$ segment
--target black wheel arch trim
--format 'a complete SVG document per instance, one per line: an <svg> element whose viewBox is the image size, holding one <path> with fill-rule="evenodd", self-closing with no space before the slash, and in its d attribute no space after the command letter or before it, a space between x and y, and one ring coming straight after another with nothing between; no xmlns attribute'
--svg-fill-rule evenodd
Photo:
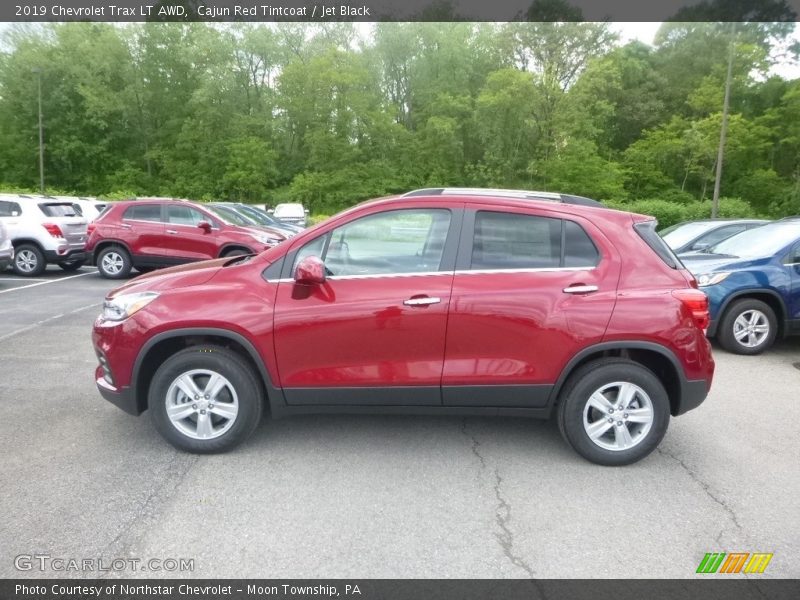
<svg viewBox="0 0 800 600"><path fill-rule="evenodd" d="M675 409L671 414L679 415L699 405L705 398L708 391L706 382L702 381L705 388L701 398L697 399L697 382L688 380L681 364L675 355L669 348L653 342L630 340L619 340L611 342L602 342L584 348L573 357L562 370L550 394L548 406L552 408L557 402L560 393L569 376L574 373L579 364L585 360L590 355L611 350L645 350L655 352L667 359L673 367L678 375L678 383L679 397L675 399Z"/></svg>
<svg viewBox="0 0 800 600"><path fill-rule="evenodd" d="M225 253L230 250L237 249L245 250L249 254L256 254L258 253L245 244L241 243L230 242L222 246L219 251L217 257L219 258L224 257Z"/></svg>
<svg viewBox="0 0 800 600"><path fill-rule="evenodd" d="M786 323L787 319L788 311L784 301L779 293L769 288L750 288L732 293L724 302L720 308L716 319L709 328L707 336L712 337L716 335L718 326L730 305L735 301L744 297L753 297L754 294L764 294L776 299L782 313L774 315L779 325L783 323L778 332L783 337L786 337L788 328ZM752 298L757 300L759 298Z"/></svg>
<svg viewBox="0 0 800 600"><path fill-rule="evenodd" d="M185 328L170 330L157 334L148 340L140 349L137 355L132 372L129 386L130 392L135 399L140 414L146 409L147 397L137 388L142 364L151 349L161 342L171 339L195 336L212 336L226 338L241 345L255 364L266 391L270 409L279 412L285 407L285 400L282 390L274 386L265 365L254 344L244 336L228 329L220 328L200 327L196 328Z"/></svg>

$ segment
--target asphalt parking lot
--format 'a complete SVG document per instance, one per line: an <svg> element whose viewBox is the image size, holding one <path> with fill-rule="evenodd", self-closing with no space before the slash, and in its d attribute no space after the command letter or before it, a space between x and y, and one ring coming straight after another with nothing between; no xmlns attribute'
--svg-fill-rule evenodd
<svg viewBox="0 0 800 600"><path fill-rule="evenodd" d="M425 578L692 577L705 552L774 552L764 577L800 577L800 338L784 341L760 357L739 357L716 349L717 373L711 396L699 409L673 420L660 450L635 466L605 469L584 461L563 443L553 423L507 418L316 416L264 422L248 442L230 454L198 457L176 451L156 434L147 415L131 417L100 398L93 381L95 360L89 332L105 293L114 286L88 267L69 275L51 267L39 280L21 280L10 273L0 275L0 453L0 501L0 577L98 576L96 572L19 571L14 557L30 555L83 559L194 559L193 572L109 571L102 576Z"/></svg>

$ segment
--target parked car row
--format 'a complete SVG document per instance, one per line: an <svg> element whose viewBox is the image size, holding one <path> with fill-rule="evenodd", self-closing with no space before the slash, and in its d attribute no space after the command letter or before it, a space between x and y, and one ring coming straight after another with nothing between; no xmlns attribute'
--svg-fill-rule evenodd
<svg viewBox="0 0 800 600"><path fill-rule="evenodd" d="M259 252L295 235L302 227L273 218L263 211L238 203L203 203L163 198L150 198L108 203L91 198L6 194L0 196L0 220L12 245L11 252L4 252L0 245L0 271L11 264L18 275L35 276L41 274L48 264L58 264L62 269L70 271L78 269L86 263L95 264L102 276L114 279L126 277L133 268L145 272L155 268L220 257Z"/></svg>
<svg viewBox="0 0 800 600"><path fill-rule="evenodd" d="M791 217L773 222L750 220L711 220L683 223L660 232L666 241L677 253L683 263L697 278L699 286L708 296L710 303L710 322L707 332L708 336L717 338L722 347L734 353L751 355L761 353L781 337L800 334L800 217Z"/></svg>

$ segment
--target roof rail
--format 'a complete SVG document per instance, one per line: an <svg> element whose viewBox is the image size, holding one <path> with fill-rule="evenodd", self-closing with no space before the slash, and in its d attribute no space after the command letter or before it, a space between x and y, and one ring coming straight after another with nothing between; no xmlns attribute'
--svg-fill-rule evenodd
<svg viewBox="0 0 800 600"><path fill-rule="evenodd" d="M436 195L460 195L483 196L541 200L600 207L604 205L596 200L574 195L540 191L484 188L470 188L440 187L438 188L422 188L405 193L401 197L410 197Z"/></svg>

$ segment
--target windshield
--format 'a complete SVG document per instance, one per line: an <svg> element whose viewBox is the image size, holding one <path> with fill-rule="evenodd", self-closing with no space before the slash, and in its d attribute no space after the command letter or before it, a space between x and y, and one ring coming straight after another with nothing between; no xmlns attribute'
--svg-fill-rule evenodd
<svg viewBox="0 0 800 600"><path fill-rule="evenodd" d="M65 203L40 203L39 206L42 212L49 217L73 217L78 216L74 206L70 203L63 202Z"/></svg>
<svg viewBox="0 0 800 600"><path fill-rule="evenodd" d="M719 223L711 222L697 222L693 223L680 224L670 227L660 232L660 234L670 247L675 248L679 248L703 233L717 226Z"/></svg>
<svg viewBox="0 0 800 600"><path fill-rule="evenodd" d="M256 208L245 206L238 206L236 209L259 224L267 226L277 225L277 222L273 218Z"/></svg>
<svg viewBox="0 0 800 600"><path fill-rule="evenodd" d="M227 224L230 224L242 226L252 226L252 223L234 211L226 207L215 205L205 205L205 208L214 214Z"/></svg>
<svg viewBox="0 0 800 600"><path fill-rule="evenodd" d="M755 258L771 256L800 237L800 221L784 221L770 224L737 234L711 247L708 251L715 254L725 254L745 258Z"/></svg>

